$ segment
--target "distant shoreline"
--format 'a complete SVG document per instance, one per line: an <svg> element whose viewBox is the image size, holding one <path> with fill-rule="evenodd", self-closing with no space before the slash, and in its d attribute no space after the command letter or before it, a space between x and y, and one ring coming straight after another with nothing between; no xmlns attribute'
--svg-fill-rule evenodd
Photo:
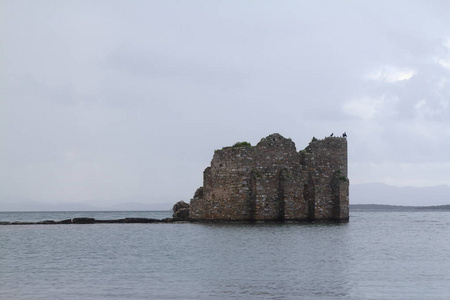
<svg viewBox="0 0 450 300"><path fill-rule="evenodd" d="M441 210L445 211L450 210L450 204L446 205L428 206L404 206L394 205L374 204L349 204L350 210L354 209L375 210L393 210L391 211L398 210Z"/></svg>

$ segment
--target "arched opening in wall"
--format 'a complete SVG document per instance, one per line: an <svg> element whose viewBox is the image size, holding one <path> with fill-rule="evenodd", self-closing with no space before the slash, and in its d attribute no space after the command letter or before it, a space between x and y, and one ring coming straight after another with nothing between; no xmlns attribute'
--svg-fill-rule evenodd
<svg viewBox="0 0 450 300"><path fill-rule="evenodd" d="M345 188L344 185L345 181L344 181L343 177L340 178L336 176L332 179L332 193L333 205L332 218L336 220L340 220L341 218L341 203L342 199L341 199L343 196L341 192L341 189Z"/></svg>
<svg viewBox="0 0 450 300"><path fill-rule="evenodd" d="M284 221L285 219L285 181L286 181L284 173L287 171L285 170L281 170L280 173L278 183L279 184L278 189L278 193L277 198L278 196L277 203L277 221Z"/></svg>
<svg viewBox="0 0 450 300"><path fill-rule="evenodd" d="M308 220L310 221L314 221L315 219L315 189L314 184L312 180L309 180L307 185L306 183L304 186L304 198L308 208Z"/></svg>
<svg viewBox="0 0 450 300"><path fill-rule="evenodd" d="M253 170L251 173L250 180L250 187L249 185L250 192L248 198L249 214L247 218L247 220L253 222L255 221L256 207L257 187L258 183L257 182L260 177L259 173Z"/></svg>

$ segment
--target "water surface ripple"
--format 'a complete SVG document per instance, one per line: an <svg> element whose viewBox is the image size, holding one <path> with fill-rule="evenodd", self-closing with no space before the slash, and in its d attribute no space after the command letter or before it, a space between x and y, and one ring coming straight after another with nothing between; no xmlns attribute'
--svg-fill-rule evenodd
<svg viewBox="0 0 450 300"><path fill-rule="evenodd" d="M352 211L350 224L342 224L117 224L0 226L0 299L450 299L450 239L450 213L432 211L374 212ZM106 212L103 219L138 216ZM0 221L19 217L6 213L0 213ZM149 212L142 213L137 217L156 217Z"/></svg>

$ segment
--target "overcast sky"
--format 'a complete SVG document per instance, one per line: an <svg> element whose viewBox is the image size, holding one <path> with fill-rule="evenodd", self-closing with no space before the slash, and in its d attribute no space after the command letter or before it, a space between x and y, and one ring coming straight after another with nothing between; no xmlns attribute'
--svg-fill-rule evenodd
<svg viewBox="0 0 450 300"><path fill-rule="evenodd" d="M0 201L81 202L103 205L134 201L145 203L188 201L202 182L202 172L210 163L214 150L243 140L255 144L263 137L275 132L291 138L299 151L307 146L312 137L322 138L331 134L339 135L347 131L349 148L349 175L351 184L375 182L404 186L450 185L450 1L337 1L249 1L243 0L209 1L111 1L10 1L0 0L0 40L1 44L0 103Z"/></svg>

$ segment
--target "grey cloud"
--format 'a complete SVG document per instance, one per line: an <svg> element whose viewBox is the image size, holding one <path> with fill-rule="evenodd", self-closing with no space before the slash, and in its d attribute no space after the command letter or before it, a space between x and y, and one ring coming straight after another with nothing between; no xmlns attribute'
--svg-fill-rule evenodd
<svg viewBox="0 0 450 300"><path fill-rule="evenodd" d="M8 146L2 150L3 178L2 188L8 199L41 197L50 201L120 201L128 195L136 201L187 200L201 181L203 168L208 164L214 149L244 140L256 143L261 138L275 131L292 138L300 149L306 146L313 136L319 138L348 131L350 158L360 182L374 178L364 174L380 165L398 170L398 163L448 162L449 120L449 71L435 60L448 57L448 49L442 44L450 35L450 24L443 12L448 5L443 2L382 1L361 3L342 1L319 3L308 1L258 2L226 1L195 1L183 2L161 1L97 1L93 2L13 1L6 4L5 30L0 33L6 46L1 58L6 70L0 89L5 129L1 134ZM366 75L386 66L417 71L410 79L393 83L367 79ZM427 181L418 174L414 182ZM450 183L450 177L440 181Z"/></svg>

